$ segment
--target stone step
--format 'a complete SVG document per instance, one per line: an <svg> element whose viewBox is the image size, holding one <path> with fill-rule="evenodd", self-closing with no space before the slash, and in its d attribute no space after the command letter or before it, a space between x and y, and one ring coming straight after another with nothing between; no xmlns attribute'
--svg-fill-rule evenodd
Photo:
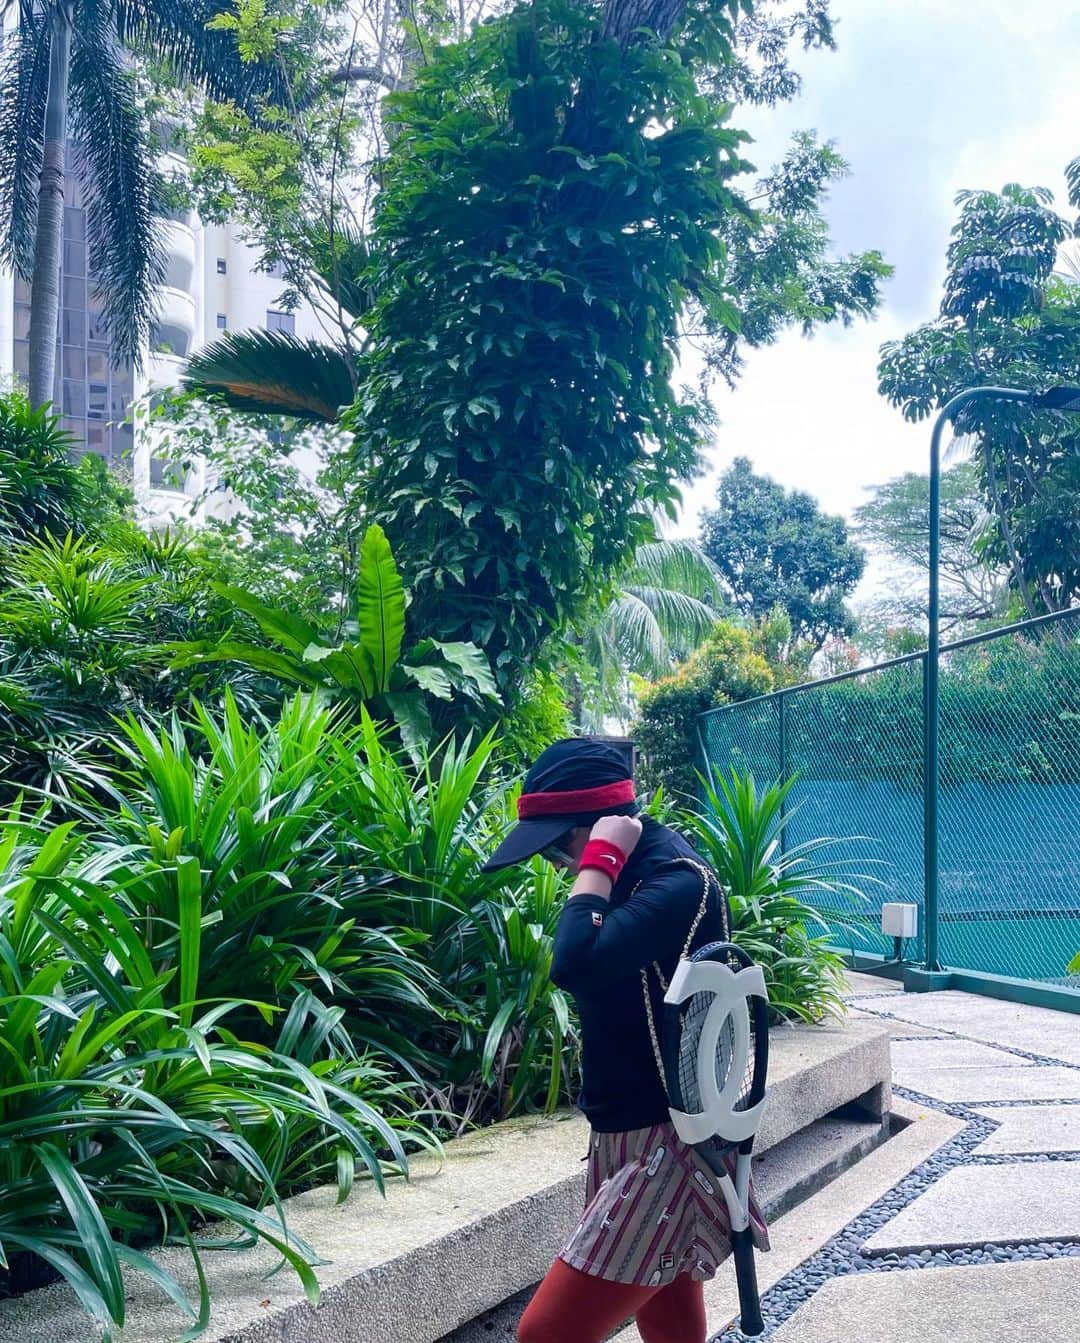
<svg viewBox="0 0 1080 1343"><path fill-rule="evenodd" d="M767 1220L775 1220L823 1187L887 1140L890 1135L889 1120L869 1119L863 1114L840 1113L817 1121L770 1149L754 1161L755 1181L758 1197Z"/></svg>

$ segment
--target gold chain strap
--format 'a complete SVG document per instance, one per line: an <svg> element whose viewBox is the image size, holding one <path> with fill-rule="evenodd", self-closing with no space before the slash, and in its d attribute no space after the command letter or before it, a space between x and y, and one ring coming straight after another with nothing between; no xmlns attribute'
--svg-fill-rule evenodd
<svg viewBox="0 0 1080 1343"><path fill-rule="evenodd" d="M697 871L702 880L702 897L697 913L691 925L680 959L688 959L692 942L706 911L709 890L713 875L707 867L688 858L679 858L674 862ZM655 1024L648 984L648 965L640 970L646 1015L655 1059L662 1084L666 1090L666 1080L661 1051ZM726 901L720 900L720 909L724 940L730 940ZM657 961L651 963L665 994L669 986ZM642 882L638 882L632 890L630 898L635 894Z"/></svg>

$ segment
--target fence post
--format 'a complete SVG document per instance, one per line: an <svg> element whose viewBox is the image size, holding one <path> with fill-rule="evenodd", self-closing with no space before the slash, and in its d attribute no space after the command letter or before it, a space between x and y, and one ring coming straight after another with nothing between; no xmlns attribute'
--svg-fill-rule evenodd
<svg viewBox="0 0 1080 1343"><path fill-rule="evenodd" d="M925 970L932 974L941 970L938 952L939 886L938 850L939 822L939 727L938 666L940 655L938 640L934 636L932 623L930 645L924 660L924 745L923 758L924 816L924 911L925 933Z"/></svg>
<svg viewBox="0 0 1080 1343"><path fill-rule="evenodd" d="M779 774L781 782L786 782L787 776L787 758L788 754L787 733L787 717L786 710L787 696L781 692L778 704L779 726ZM787 801L786 794L781 804L780 848L782 856L787 850Z"/></svg>

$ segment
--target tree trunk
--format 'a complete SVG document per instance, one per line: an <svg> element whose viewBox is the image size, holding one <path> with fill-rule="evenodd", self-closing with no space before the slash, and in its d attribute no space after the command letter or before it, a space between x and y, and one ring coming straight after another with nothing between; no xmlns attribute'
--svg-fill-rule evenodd
<svg viewBox="0 0 1080 1343"><path fill-rule="evenodd" d="M29 394L32 406L39 407L52 399L60 301L60 276L63 229L65 156L72 19L70 3L60 3L54 10L52 24L49 82L45 117L43 159L39 182L31 292L29 343Z"/></svg>

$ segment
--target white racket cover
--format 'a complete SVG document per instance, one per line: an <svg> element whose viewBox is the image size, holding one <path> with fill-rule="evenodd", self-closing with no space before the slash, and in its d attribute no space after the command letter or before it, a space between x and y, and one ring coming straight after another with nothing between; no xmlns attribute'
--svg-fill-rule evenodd
<svg viewBox="0 0 1080 1343"><path fill-rule="evenodd" d="M749 997L768 998L762 969L755 965L733 971L728 964L718 961L681 959L665 994L665 1004L678 1005L694 994L706 992L713 995L697 1044L697 1084L704 1108L691 1114L669 1107L670 1116L680 1138L688 1144L702 1143L716 1135L729 1142L742 1142L756 1131L765 1100L746 1110L736 1110L751 1047ZM733 1046L722 1090L718 1085L716 1062L721 1034L730 1016L733 1029Z"/></svg>

